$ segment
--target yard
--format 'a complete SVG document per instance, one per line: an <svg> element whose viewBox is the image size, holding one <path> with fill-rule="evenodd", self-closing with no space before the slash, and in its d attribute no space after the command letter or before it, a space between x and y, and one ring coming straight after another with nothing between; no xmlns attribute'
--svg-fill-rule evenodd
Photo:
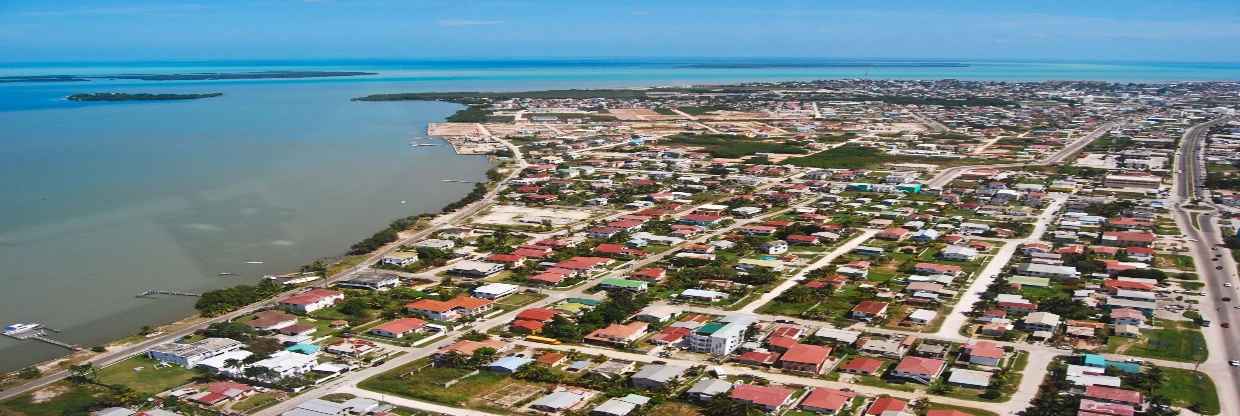
<svg viewBox="0 0 1240 416"><path fill-rule="evenodd" d="M1164 367L1160 369L1163 375L1163 380L1156 392L1168 398L1172 405L1187 408L1203 414L1213 415L1220 413L1218 394L1214 384L1210 378L1201 373L1189 370Z"/></svg>
<svg viewBox="0 0 1240 416"><path fill-rule="evenodd" d="M79 385L63 381L32 393L24 394L15 398L0 403L0 414L7 415L12 414L30 416L59 416L63 415L80 416L87 416L90 409L98 404L94 395L99 394L100 387Z"/></svg>
<svg viewBox="0 0 1240 416"><path fill-rule="evenodd" d="M99 382L105 384L120 384L128 386L141 393L155 394L187 383L198 374L194 371L173 365L159 364L155 361L142 356L136 356L97 371Z"/></svg>
<svg viewBox="0 0 1240 416"><path fill-rule="evenodd" d="M231 409L238 412L248 413L260 410L272 406L280 401L279 397L274 393L259 393L244 399L231 406Z"/></svg>
<svg viewBox="0 0 1240 416"><path fill-rule="evenodd" d="M514 310L538 301L547 297L547 295L540 293L521 292L499 299L496 303L496 307L508 311Z"/></svg>
<svg viewBox="0 0 1240 416"><path fill-rule="evenodd" d="M1135 356L1184 362L1204 362L1208 353L1203 335L1199 330L1190 328L1182 329L1173 323L1167 322L1165 327L1160 329L1142 330L1143 339L1139 340L1120 337L1109 337L1107 347L1107 352L1117 353Z"/></svg>
<svg viewBox="0 0 1240 416"><path fill-rule="evenodd" d="M476 375L463 379L450 387L444 388L443 383L456 379L470 372L470 370L453 368L439 368L427 366L430 360L422 359L363 381L360 385L364 389L448 405L459 406L474 397L478 397L489 393L500 387L509 378L504 375L483 371Z"/></svg>

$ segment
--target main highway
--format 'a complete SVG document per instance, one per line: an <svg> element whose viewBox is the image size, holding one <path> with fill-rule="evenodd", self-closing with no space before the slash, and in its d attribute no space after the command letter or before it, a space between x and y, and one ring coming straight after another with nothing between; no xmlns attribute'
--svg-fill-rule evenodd
<svg viewBox="0 0 1240 416"><path fill-rule="evenodd" d="M1211 127L1230 119L1225 117L1197 124L1187 129L1180 141L1180 147L1174 162L1173 187L1170 202L1172 213L1179 227L1188 238L1189 248L1199 275L1205 283L1203 290L1206 294L1200 305L1199 313L1213 323L1203 329L1210 357L1198 369L1210 376L1218 390L1222 415L1240 415L1240 389L1235 388L1240 367L1229 366L1229 360L1240 360L1240 311L1233 307L1240 299L1232 299L1236 294L1236 265L1227 249L1220 247L1223 242L1218 226L1216 212L1209 208L1208 201L1204 206L1194 202L1203 183L1201 154L1204 138Z"/></svg>

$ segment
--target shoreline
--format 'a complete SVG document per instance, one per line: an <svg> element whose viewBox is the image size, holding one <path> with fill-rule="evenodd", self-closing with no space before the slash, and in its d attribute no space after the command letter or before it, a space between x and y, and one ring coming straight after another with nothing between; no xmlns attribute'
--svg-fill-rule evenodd
<svg viewBox="0 0 1240 416"><path fill-rule="evenodd" d="M67 368L72 365L88 361L103 354L139 345L145 340L162 335L176 332L190 326L202 323L218 316L206 316L191 305L191 314L176 317L169 321L151 323L149 326L151 333L145 336L137 334L121 334L107 341L94 345L81 345L82 349L56 357L29 363L0 374L0 393L6 390L16 381L19 386L23 380L16 376L23 370L29 368L38 368L45 374ZM314 257L306 264L302 266L303 270L318 264L323 264L322 277L309 285L330 280L335 276L345 275L358 266L353 265L337 271L331 275L327 275L326 270L343 263L351 257L360 256L369 257L405 240L406 236L400 236L397 241L384 244L373 250L358 254L350 254L347 249L335 254L328 254ZM438 207L404 217L387 220L389 224L405 219L414 218L419 219L412 228L406 228L401 232L416 232L429 223L464 208L475 201L469 201L474 191L466 190L462 196ZM492 156L488 167L482 171L484 179L474 183L490 189L503 177L493 178L488 173L499 168ZM449 144L456 156L487 156L480 153L462 153L452 139L438 136L430 136ZM287 294L291 290L307 286L290 285L274 296L257 303L266 302ZM261 277L251 282L241 282L215 290L227 289L243 285L256 285L268 280ZM105 350L101 352L91 351L102 346ZM27 345L22 342L14 345L19 346ZM359 265L367 263L364 259ZM420 220L427 219L426 224Z"/></svg>

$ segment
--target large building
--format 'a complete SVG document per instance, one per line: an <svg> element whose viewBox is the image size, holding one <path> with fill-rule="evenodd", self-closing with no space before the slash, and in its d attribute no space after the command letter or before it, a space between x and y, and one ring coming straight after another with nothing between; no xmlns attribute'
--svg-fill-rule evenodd
<svg viewBox="0 0 1240 416"><path fill-rule="evenodd" d="M1104 186L1111 188L1124 188L1147 189L1157 189L1161 187L1162 179L1156 176L1136 175L1106 175L1104 182Z"/></svg>
<svg viewBox="0 0 1240 416"><path fill-rule="evenodd" d="M198 365L202 361L222 354L241 349L244 344L238 341L226 338L207 338L196 342L187 344L183 343L170 343L157 346L147 352L148 357L157 361L178 365L187 368L192 368Z"/></svg>
<svg viewBox="0 0 1240 416"><path fill-rule="evenodd" d="M725 356L732 353L741 344L750 325L756 321L753 317L739 314L725 317L717 321L701 326L686 337L691 351L709 353L716 356Z"/></svg>

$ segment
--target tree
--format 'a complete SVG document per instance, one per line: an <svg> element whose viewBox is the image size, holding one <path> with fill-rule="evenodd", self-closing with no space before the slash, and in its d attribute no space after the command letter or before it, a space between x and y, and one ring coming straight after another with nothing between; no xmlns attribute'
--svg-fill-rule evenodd
<svg viewBox="0 0 1240 416"><path fill-rule="evenodd" d="M204 336L215 338L227 338L243 342L248 342L255 334L255 330L248 325L237 322L217 322L209 325L203 332Z"/></svg>
<svg viewBox="0 0 1240 416"><path fill-rule="evenodd" d="M487 347L483 347L474 351L467 363L470 367L476 368L493 362L497 352L494 348Z"/></svg>
<svg viewBox="0 0 1240 416"><path fill-rule="evenodd" d="M360 297L350 297L339 305L339 312L355 317L363 317L369 306L366 300Z"/></svg>
<svg viewBox="0 0 1240 416"><path fill-rule="evenodd" d="M145 400L144 396L128 386L117 384L107 385L109 391L101 398L101 402L107 406L122 407L130 406L141 402Z"/></svg>
<svg viewBox="0 0 1240 416"><path fill-rule="evenodd" d="M277 376L278 378L278 373L270 368L257 366L251 366L246 368L243 372L244 375L249 378L255 380L270 382L274 381Z"/></svg>
<svg viewBox="0 0 1240 416"><path fill-rule="evenodd" d="M89 363L81 364L70 366L70 379L75 382L82 383L95 383L97 379L97 370L93 364Z"/></svg>
<svg viewBox="0 0 1240 416"><path fill-rule="evenodd" d="M32 366L21 369L18 373L18 377L25 379L33 379L38 378L42 374L41 370L37 367Z"/></svg>
<svg viewBox="0 0 1240 416"><path fill-rule="evenodd" d="M760 415L764 413L758 406L752 403L732 400L724 395L718 395L711 400L704 409L704 414L708 416L741 416Z"/></svg>
<svg viewBox="0 0 1240 416"><path fill-rule="evenodd" d="M282 344L276 339L268 337L258 337L250 341L247 345L249 350L257 356L269 356L274 353L283 349Z"/></svg>

